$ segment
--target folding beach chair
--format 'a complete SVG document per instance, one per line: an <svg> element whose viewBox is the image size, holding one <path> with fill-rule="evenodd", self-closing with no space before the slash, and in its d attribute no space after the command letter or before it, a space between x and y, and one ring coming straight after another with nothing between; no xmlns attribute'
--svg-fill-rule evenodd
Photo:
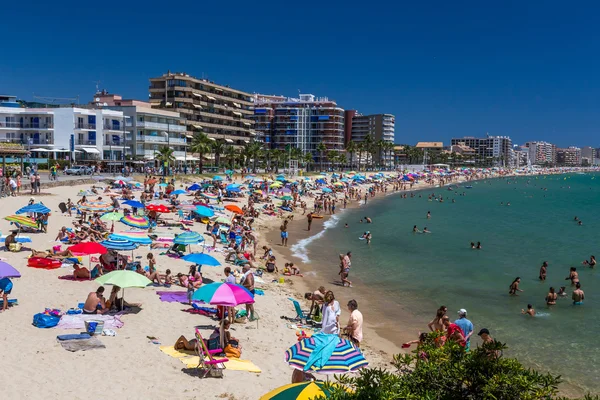
<svg viewBox="0 0 600 400"><path fill-rule="evenodd" d="M220 237L220 243L223 244L228 244L227 236L225 232L221 231L220 234L219 239Z"/></svg>
<svg viewBox="0 0 600 400"><path fill-rule="evenodd" d="M295 310L297 314L296 318L303 322L304 323L311 320L309 316L309 311L307 310L302 310L300 305L299 302L294 299L290 298L287 298L293 303Z"/></svg>
<svg viewBox="0 0 600 400"><path fill-rule="evenodd" d="M199 361L198 368L200 377L203 378L209 375L212 377L223 377L223 369L225 369L224 363L230 361L226 358L215 359L212 355L223 353L223 350L219 348L212 350L208 350L206 343L197 327L195 330L195 334L197 342L196 347L196 351L199 357Z"/></svg>

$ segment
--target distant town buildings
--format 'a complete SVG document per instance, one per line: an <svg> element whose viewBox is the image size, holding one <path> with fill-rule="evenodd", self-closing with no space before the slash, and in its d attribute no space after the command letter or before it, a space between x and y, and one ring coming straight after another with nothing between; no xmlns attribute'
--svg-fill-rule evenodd
<svg viewBox="0 0 600 400"><path fill-rule="evenodd" d="M507 136L491 136L489 135L484 138L467 137L459 138L454 138L450 141L452 146L459 145L467 146L471 148L475 151L475 157L481 161L486 162L492 165L505 166L513 165L513 157L512 140Z"/></svg>
<svg viewBox="0 0 600 400"><path fill-rule="evenodd" d="M388 143L393 144L395 139L395 116L391 114L381 114L363 115L353 110L347 110L345 113L345 143L347 144L351 141L357 144L365 142L366 138L370 136L372 143ZM378 165L387 165L391 164L393 159L392 152L383 151L375 154L375 158L373 162ZM367 162L366 156L364 161Z"/></svg>
<svg viewBox="0 0 600 400"><path fill-rule="evenodd" d="M151 107L177 112L186 119L187 127L185 135L192 136L196 132L204 132L210 139L234 146L242 146L252 141L256 135L253 128L254 105L251 94L226 86L220 85L206 79L195 78L185 73L174 73L168 72L159 77L150 78L149 94Z"/></svg>
<svg viewBox="0 0 600 400"><path fill-rule="evenodd" d="M582 165L590 166L596 164L596 149L588 146L581 148L581 159Z"/></svg>
<svg viewBox="0 0 600 400"><path fill-rule="evenodd" d="M556 145L543 141L532 141L526 143L525 146L528 150L529 154L528 153L529 162L533 165L554 165L556 162Z"/></svg>
<svg viewBox="0 0 600 400"><path fill-rule="evenodd" d="M556 164L563 166L579 166L582 164L581 155L581 149L575 146L571 146L566 148L557 149Z"/></svg>
<svg viewBox="0 0 600 400"><path fill-rule="evenodd" d="M270 147L281 149L298 148L304 153L312 153L314 163L328 165L327 152L332 151L342 152L344 149L345 111L333 101L325 97L317 98L311 94L300 94L298 98L294 98L256 94L254 98L254 121L257 126L257 132L261 137L265 137L265 142L270 143ZM321 143L325 146L322 150L318 149Z"/></svg>

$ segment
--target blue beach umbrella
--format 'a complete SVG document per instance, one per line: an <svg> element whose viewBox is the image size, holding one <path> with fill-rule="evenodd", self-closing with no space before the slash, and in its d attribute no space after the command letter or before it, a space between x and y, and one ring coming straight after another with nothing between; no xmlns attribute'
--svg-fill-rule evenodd
<svg viewBox="0 0 600 400"><path fill-rule="evenodd" d="M328 175L324 172L322 172L318 175L326 176Z"/></svg>
<svg viewBox="0 0 600 400"><path fill-rule="evenodd" d="M169 185L166 183L161 183L157 185L160 187L166 187Z"/></svg>
<svg viewBox="0 0 600 400"><path fill-rule="evenodd" d="M226 186L226 190L240 189L238 188L242 185L236 184L230 184Z"/></svg>
<svg viewBox="0 0 600 400"><path fill-rule="evenodd" d="M214 211L211 209L207 207L203 206L197 206L194 212L203 217L210 217L214 216Z"/></svg>
<svg viewBox="0 0 600 400"><path fill-rule="evenodd" d="M200 243L204 241L204 238L199 234L195 232L189 231L178 235L174 238L173 243L176 244L189 245L196 244Z"/></svg>
<svg viewBox="0 0 600 400"><path fill-rule="evenodd" d="M195 183L189 187L188 188L189 191L196 191L202 188L201 187L199 184Z"/></svg>
<svg viewBox="0 0 600 400"><path fill-rule="evenodd" d="M322 192L327 193L331 193L332 191L331 189L327 188L322 188Z"/></svg>
<svg viewBox="0 0 600 400"><path fill-rule="evenodd" d="M181 258L186 261L201 265L215 266L219 266L222 264L218 260L211 256L207 254L203 253L192 253Z"/></svg>
<svg viewBox="0 0 600 400"><path fill-rule="evenodd" d="M222 177L217 175L218 176L214 176L212 180L215 181L222 181L223 179Z"/></svg>
<svg viewBox="0 0 600 400"><path fill-rule="evenodd" d="M237 193L241 192L241 189L236 187L237 188L226 188L226 191L230 192L234 192Z"/></svg>
<svg viewBox="0 0 600 400"><path fill-rule="evenodd" d="M188 193L186 191L182 189L179 189L174 191L170 194L173 195L180 195Z"/></svg>
<svg viewBox="0 0 600 400"><path fill-rule="evenodd" d="M16 210L16 214L30 213L35 213L46 214L50 213L50 209L44 205L40 203L34 203L36 204L28 205L23 207L17 211Z"/></svg>
<svg viewBox="0 0 600 400"><path fill-rule="evenodd" d="M141 203L141 202L133 200L128 200L124 202L123 201L123 205L127 205L134 208L145 208L144 204Z"/></svg>
<svg viewBox="0 0 600 400"><path fill-rule="evenodd" d="M256 178L257 177L250 175L248 175L243 179L248 180L255 180Z"/></svg>
<svg viewBox="0 0 600 400"><path fill-rule="evenodd" d="M326 181L322 179L318 179L314 182L321 184L326 184Z"/></svg>
<svg viewBox="0 0 600 400"><path fill-rule="evenodd" d="M139 244L131 242L132 241L121 239L109 239L99 242L106 248L112 250L121 251L134 250L138 248Z"/></svg>
<svg viewBox="0 0 600 400"><path fill-rule="evenodd" d="M121 233L114 233L109 235L108 239L113 240L126 240L142 245L149 245L153 242L146 233L138 232L123 232Z"/></svg>

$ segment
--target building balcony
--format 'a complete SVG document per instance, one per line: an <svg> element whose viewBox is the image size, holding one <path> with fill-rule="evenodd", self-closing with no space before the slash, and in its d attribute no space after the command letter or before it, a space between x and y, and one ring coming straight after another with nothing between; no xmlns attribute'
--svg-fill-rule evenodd
<svg viewBox="0 0 600 400"><path fill-rule="evenodd" d="M10 122L0 122L0 129L54 129L53 123L30 123Z"/></svg>
<svg viewBox="0 0 600 400"><path fill-rule="evenodd" d="M78 140L76 137L75 141L75 145L88 146L96 146L97 140Z"/></svg>
<svg viewBox="0 0 600 400"><path fill-rule="evenodd" d="M167 138L163 136L140 135L139 135L135 137L137 142L156 143L167 145L167 143L174 144L186 144L186 138L169 138L167 141Z"/></svg>
<svg viewBox="0 0 600 400"><path fill-rule="evenodd" d="M136 121L137 128L157 130L157 131L176 132L186 132L186 125L170 124L160 122L144 121Z"/></svg>
<svg viewBox="0 0 600 400"><path fill-rule="evenodd" d="M74 125L75 130L76 129L83 130L96 130L96 124L84 123L80 123L76 122Z"/></svg>
<svg viewBox="0 0 600 400"><path fill-rule="evenodd" d="M50 140L44 139L37 139L31 138L30 142L28 138L19 139L21 138L9 138L1 137L0 135L0 143L9 143L20 144L26 147L26 146L31 145L51 145L53 144L53 140L49 139Z"/></svg>
<svg viewBox="0 0 600 400"><path fill-rule="evenodd" d="M115 131L120 132L124 131L124 125L120 125L104 124L103 127L104 130Z"/></svg>

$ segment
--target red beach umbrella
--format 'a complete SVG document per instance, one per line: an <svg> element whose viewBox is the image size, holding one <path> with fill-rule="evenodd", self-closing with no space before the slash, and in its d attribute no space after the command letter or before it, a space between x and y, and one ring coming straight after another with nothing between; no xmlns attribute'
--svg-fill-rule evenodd
<svg viewBox="0 0 600 400"><path fill-rule="evenodd" d="M226 205L225 208L226 209L236 214L243 215L244 213L240 207L236 205Z"/></svg>
<svg viewBox="0 0 600 400"><path fill-rule="evenodd" d="M68 248L72 253L80 255L103 254L107 253L107 249L102 245L98 243L94 242L81 242L83 243L76 244Z"/></svg>
<svg viewBox="0 0 600 400"><path fill-rule="evenodd" d="M153 211L160 213L167 213L171 212L171 209L161 204L160 205L154 204L150 204L146 206L146 210Z"/></svg>

